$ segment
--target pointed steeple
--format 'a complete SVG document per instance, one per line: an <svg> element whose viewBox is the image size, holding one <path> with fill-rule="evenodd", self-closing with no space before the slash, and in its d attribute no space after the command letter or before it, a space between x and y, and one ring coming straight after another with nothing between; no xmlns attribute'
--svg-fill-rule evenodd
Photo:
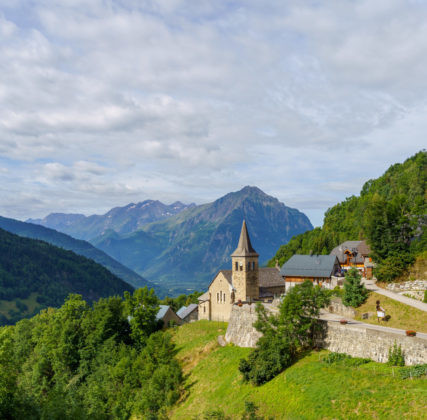
<svg viewBox="0 0 427 420"><path fill-rule="evenodd" d="M238 245L236 249L231 255L233 257L245 257L254 256L258 257L259 255L252 247L246 224L244 219L242 226L240 237Z"/></svg>

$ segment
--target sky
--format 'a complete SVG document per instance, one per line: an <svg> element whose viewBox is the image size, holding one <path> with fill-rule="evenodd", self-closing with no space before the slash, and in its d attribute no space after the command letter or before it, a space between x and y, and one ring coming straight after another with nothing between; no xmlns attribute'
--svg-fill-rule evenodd
<svg viewBox="0 0 427 420"><path fill-rule="evenodd" d="M43 217L52 212L102 214L113 207L156 198L168 204L176 201L205 203L252 184L290 206L305 212L315 226L321 226L325 210L359 191L367 180L380 176L391 164L403 161L427 146L427 2L410 0L332 0L326 1L226 0L0 0L0 215L20 219Z"/></svg>

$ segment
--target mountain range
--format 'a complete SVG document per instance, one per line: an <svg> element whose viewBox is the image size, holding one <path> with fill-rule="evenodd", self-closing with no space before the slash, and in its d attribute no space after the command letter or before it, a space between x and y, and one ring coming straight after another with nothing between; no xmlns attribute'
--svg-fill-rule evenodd
<svg viewBox="0 0 427 420"><path fill-rule="evenodd" d="M168 206L152 200L113 209L103 216L93 216L87 217L80 215L52 214L41 220L32 220L46 226L65 231L72 236L85 238L95 246L157 285L167 288L170 295L189 292L195 289L202 290L207 286L217 270L229 267L231 253L237 244L242 222L245 218L255 248L260 255L260 262L266 262L276 252L280 245L288 242L293 236L313 228L307 216L297 210L286 206L275 198L266 194L256 187L248 186L239 191L230 193L211 203L200 205L176 203Z"/></svg>
<svg viewBox="0 0 427 420"><path fill-rule="evenodd" d="M195 207L195 204L186 205L178 201L170 205L164 204L156 200L146 200L139 203L131 203L123 207L117 207L112 209L103 215L95 215L87 216L79 214L53 213L42 219L28 219L27 222L33 223L54 229L72 236L77 239L90 240L100 235L109 230L112 230L122 235L130 233L140 229L143 225L168 218L189 208Z"/></svg>

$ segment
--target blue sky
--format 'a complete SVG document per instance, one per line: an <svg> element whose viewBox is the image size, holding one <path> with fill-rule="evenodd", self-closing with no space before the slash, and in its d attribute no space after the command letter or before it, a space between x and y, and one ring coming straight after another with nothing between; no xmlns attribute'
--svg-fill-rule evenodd
<svg viewBox="0 0 427 420"><path fill-rule="evenodd" d="M105 213L109 208L150 198L164 201L207 202L248 185L255 185L288 205L304 211L316 226L321 224L324 210L347 197L359 192L364 182L382 174L391 163L401 162L426 146L427 77L427 9L424 2L396 0L334 1L274 1L94 0L3 0L0 5L0 215L22 219L44 216L51 212Z"/></svg>

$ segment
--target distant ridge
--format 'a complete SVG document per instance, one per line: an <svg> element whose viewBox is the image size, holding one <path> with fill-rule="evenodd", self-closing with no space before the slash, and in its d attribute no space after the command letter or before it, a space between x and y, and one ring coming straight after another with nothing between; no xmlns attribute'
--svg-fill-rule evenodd
<svg viewBox="0 0 427 420"><path fill-rule="evenodd" d="M51 244L74 252L79 255L89 258L102 265L118 277L136 288L147 286L151 288L156 288L160 295L162 294L160 288L151 283L127 267L123 265L102 251L85 241L75 239L65 234L46 227L0 216L0 228L15 234L29 238L41 240L45 241Z"/></svg>
<svg viewBox="0 0 427 420"><path fill-rule="evenodd" d="M122 207L115 207L103 215L92 215L87 217L81 214L52 213L42 219L28 219L27 222L37 224L57 230L78 239L89 240L103 234L108 231L112 231L122 235L134 232L146 224L162 220L177 214L189 208L195 207L195 203L189 204L184 204L178 201L170 205L166 205L157 200L147 200L137 203L131 203Z"/></svg>

